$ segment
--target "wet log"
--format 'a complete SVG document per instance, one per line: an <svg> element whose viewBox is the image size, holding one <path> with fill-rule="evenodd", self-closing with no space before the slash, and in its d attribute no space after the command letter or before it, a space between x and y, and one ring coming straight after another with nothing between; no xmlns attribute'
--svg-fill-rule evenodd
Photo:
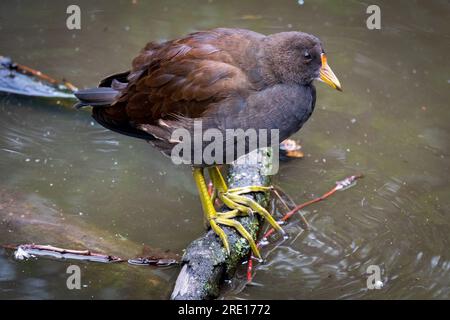
<svg viewBox="0 0 450 320"><path fill-rule="evenodd" d="M78 89L70 83L65 81L58 81L39 71L23 65L15 63L9 58L0 55L0 92L8 93L26 96L48 98L67 99L76 100L73 92Z"/></svg>
<svg viewBox="0 0 450 320"><path fill-rule="evenodd" d="M0 234L2 234L2 244L21 244L26 243L49 244L81 250L88 248L93 251L107 253L120 256L125 255L132 257L142 253L142 245L126 239L122 239L111 233L87 223L80 217L64 213L47 200L38 196L37 194L26 194L18 192L12 192L4 188L0 187Z"/></svg>
<svg viewBox="0 0 450 320"><path fill-rule="evenodd" d="M116 263L118 259L113 260L108 266L108 271L100 272L102 275L101 282L108 286L114 286L123 287L121 277L125 278L135 284L149 283L153 292L165 292L171 280L171 272L161 272L152 267L132 267L125 261L129 258L133 258L134 264L147 265L146 260L150 260L148 265L159 265L151 262L158 256L164 259L176 257L175 253L167 252L163 249L153 248L123 237L111 231L87 222L83 217L65 212L40 195L13 191L0 185L0 267L6 256L24 259L30 258L30 263L36 259L51 259L66 264L76 264L80 262L105 263L104 259L92 259L101 257L96 253L102 253L108 261L111 256L118 256L123 263ZM144 296L148 294L148 286L136 287L137 292L134 296ZM143 261L135 258L137 256L151 257ZM84 252L87 257L82 257ZM17 268L21 268L18 264Z"/></svg>
<svg viewBox="0 0 450 320"><path fill-rule="evenodd" d="M38 244L34 249L44 250L46 245L50 244L54 246L63 247L65 252L69 254L78 250L82 252L88 251L94 256L96 252L111 256L115 256L125 261L130 258L135 258L130 262L141 265L157 265L164 260L179 260L178 254L141 244L85 222L81 217L64 213L47 200L36 195L10 191L0 186L0 233L1 237L0 248L4 247L12 249L24 244L23 249ZM138 257L145 257L139 261ZM58 250L54 250L55 256Z"/></svg>
<svg viewBox="0 0 450 320"><path fill-rule="evenodd" d="M182 268L179 274L171 296L171 300L204 300L218 298L220 291L220 286L226 278L231 278L240 262L249 256L250 248L247 241L243 238L232 228L222 226L229 239L231 254L227 255L220 239L212 230L207 231L205 235L191 243L186 250L182 262ZM255 151L247 156L245 163L237 163L230 165L227 177L229 188L243 187L253 185L270 186L270 176L265 174L271 160L271 155L268 149ZM260 226L260 218L256 214L249 217L240 217L236 218L250 233L255 240ZM247 195L265 208L269 202L269 194L257 193Z"/></svg>

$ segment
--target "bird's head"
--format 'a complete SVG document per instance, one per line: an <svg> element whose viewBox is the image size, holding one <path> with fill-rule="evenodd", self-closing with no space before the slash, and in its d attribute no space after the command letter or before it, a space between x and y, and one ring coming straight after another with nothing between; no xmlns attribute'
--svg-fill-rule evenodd
<svg viewBox="0 0 450 320"><path fill-rule="evenodd" d="M316 79L324 82L333 88L342 91L340 83L328 64L326 55L321 42L317 37L303 32L284 32L267 36L265 44L265 50L268 54L271 69L278 81L285 83L295 83L303 85L309 85Z"/></svg>

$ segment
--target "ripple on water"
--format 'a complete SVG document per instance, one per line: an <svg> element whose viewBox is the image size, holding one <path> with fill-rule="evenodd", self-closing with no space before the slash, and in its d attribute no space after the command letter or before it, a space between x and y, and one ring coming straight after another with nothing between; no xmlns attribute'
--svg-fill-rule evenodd
<svg viewBox="0 0 450 320"><path fill-rule="evenodd" d="M399 178L392 178L381 181L380 177L368 176L363 184L372 185L373 192L364 192L364 205L359 201L345 202L346 194L350 199L358 193L338 193L333 199L316 206L323 209L316 213L307 209L311 230L305 232L295 223L288 223L285 227L291 238L276 249L268 245L266 264L256 266L256 281L262 282L260 287L251 287L251 295L256 296L269 285L272 291L279 280L284 287L290 282L292 288L289 293L292 298L380 298L449 297L450 280L448 276L450 263L450 257L447 249L449 244L448 225L439 226L427 222L427 216L433 216L436 212L427 208L411 193L411 188L418 187L410 183L406 184ZM367 276L367 267L371 265L378 265L381 270L381 281L385 284L381 290L368 290L366 286ZM333 211L333 206L343 202L346 208L345 212Z"/></svg>

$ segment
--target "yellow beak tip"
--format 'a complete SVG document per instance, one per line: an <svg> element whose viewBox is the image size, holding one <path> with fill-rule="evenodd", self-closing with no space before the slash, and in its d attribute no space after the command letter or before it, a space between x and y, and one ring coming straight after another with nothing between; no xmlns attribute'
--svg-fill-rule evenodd
<svg viewBox="0 0 450 320"><path fill-rule="evenodd" d="M320 77L319 79L327 84L331 87L337 90L342 92L343 91L340 83L338 79L328 64L327 61L325 54L322 54L321 58L322 60L322 66L320 70Z"/></svg>

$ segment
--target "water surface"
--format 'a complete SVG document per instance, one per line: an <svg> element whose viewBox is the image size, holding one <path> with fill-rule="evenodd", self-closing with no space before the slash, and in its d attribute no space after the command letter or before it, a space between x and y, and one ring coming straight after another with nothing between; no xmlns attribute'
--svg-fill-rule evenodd
<svg viewBox="0 0 450 320"><path fill-rule="evenodd" d="M331 66L343 84L344 93L336 92L319 83L316 110L312 118L295 138L301 140L306 158L282 164L275 182L300 203L330 190L335 181L357 172L366 176L356 186L304 211L312 227L307 233L296 220L287 226L290 239L267 255L266 263L257 267L254 284L243 289L226 291L226 299L335 299L450 298L450 184L449 180L450 134L449 90L450 8L448 1L375 1L382 9L382 29L371 31L365 25L367 3L360 1L307 1L302 5L295 1L77 1L82 10L82 30L70 31L65 27L66 7L74 1L45 1L3 1L0 5L0 54L13 57L18 62L38 68L58 78L66 78L81 87L93 86L106 75L127 69L131 60L147 41L169 39L197 30L222 26L247 28L264 33L297 30L313 33L323 39ZM177 167L146 143L113 133L94 123L87 112L75 112L53 101L0 96L0 188L12 194L22 194L32 202L58 210L71 217L127 240L179 252L203 232L201 209L189 168ZM7 252L0 255L0 298L113 298L164 299L169 297L178 269L138 269L124 266L82 265L84 288L76 292L67 290L65 270L70 263L50 261L15 262ZM367 290L366 271L369 265L380 265L384 287L380 290ZM2 225L0 242L18 240Z"/></svg>

